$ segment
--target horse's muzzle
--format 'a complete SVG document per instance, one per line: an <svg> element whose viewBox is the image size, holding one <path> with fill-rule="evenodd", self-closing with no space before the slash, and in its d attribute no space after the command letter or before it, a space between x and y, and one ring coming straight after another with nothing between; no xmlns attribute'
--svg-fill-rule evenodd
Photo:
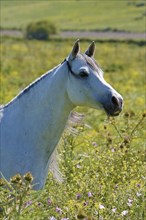
<svg viewBox="0 0 146 220"><path fill-rule="evenodd" d="M123 108L123 101L122 97L120 97L112 96L112 98L110 104L111 105L103 105L103 107L108 116L118 116L122 110Z"/></svg>

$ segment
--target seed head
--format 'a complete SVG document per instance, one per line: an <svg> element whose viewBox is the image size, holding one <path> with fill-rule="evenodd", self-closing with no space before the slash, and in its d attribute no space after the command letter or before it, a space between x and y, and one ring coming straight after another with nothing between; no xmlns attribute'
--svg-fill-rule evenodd
<svg viewBox="0 0 146 220"><path fill-rule="evenodd" d="M33 177L31 173L29 172L27 173L23 176L24 180L25 180L30 183L33 181Z"/></svg>
<svg viewBox="0 0 146 220"><path fill-rule="evenodd" d="M125 137L123 142L126 144L130 143L129 142L129 137L125 136L127 137Z"/></svg>
<svg viewBox="0 0 146 220"><path fill-rule="evenodd" d="M105 131L107 128L107 126L105 124L104 127Z"/></svg>
<svg viewBox="0 0 146 220"><path fill-rule="evenodd" d="M77 216L78 219L83 219L87 216L82 212L80 211Z"/></svg>
<svg viewBox="0 0 146 220"><path fill-rule="evenodd" d="M4 186L5 184L3 179L1 177L0 182L0 187Z"/></svg>
<svg viewBox="0 0 146 220"><path fill-rule="evenodd" d="M112 143L112 138L110 137L108 137L107 140L109 143Z"/></svg>
<svg viewBox="0 0 146 220"><path fill-rule="evenodd" d="M123 149L124 147L124 145L122 144L120 144L120 148Z"/></svg>
<svg viewBox="0 0 146 220"><path fill-rule="evenodd" d="M125 112L124 116L127 117L131 116L130 115L129 112Z"/></svg>
<svg viewBox="0 0 146 220"><path fill-rule="evenodd" d="M17 174L10 179L11 183L16 184L21 183L22 182L22 178L20 174Z"/></svg>

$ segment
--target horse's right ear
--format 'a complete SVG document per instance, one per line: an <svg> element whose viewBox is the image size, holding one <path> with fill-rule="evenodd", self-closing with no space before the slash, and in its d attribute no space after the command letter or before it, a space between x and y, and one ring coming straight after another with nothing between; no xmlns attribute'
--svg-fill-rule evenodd
<svg viewBox="0 0 146 220"><path fill-rule="evenodd" d="M80 51L80 49L79 38L75 43L73 47L72 51L69 57L70 60L71 58L71 60L75 58L76 58L76 57Z"/></svg>

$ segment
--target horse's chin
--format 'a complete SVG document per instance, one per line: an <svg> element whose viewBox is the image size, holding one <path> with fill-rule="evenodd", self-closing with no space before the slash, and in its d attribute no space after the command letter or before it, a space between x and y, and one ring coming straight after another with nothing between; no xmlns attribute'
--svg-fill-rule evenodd
<svg viewBox="0 0 146 220"><path fill-rule="evenodd" d="M119 115L122 110L123 109L119 109L115 111L114 111L110 109L103 107L104 110L108 117L114 117L119 116Z"/></svg>

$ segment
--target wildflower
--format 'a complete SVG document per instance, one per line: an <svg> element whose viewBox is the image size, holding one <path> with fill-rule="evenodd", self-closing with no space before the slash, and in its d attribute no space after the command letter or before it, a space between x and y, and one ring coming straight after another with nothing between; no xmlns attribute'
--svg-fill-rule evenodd
<svg viewBox="0 0 146 220"><path fill-rule="evenodd" d="M56 212L60 214L64 213L63 212L59 207L56 207Z"/></svg>
<svg viewBox="0 0 146 220"><path fill-rule="evenodd" d="M90 203L87 201L83 203L83 206L86 206Z"/></svg>
<svg viewBox="0 0 146 220"><path fill-rule="evenodd" d="M137 184L137 187L140 187L140 184Z"/></svg>
<svg viewBox="0 0 146 220"><path fill-rule="evenodd" d="M101 203L99 206L99 209L105 209L105 208Z"/></svg>
<svg viewBox="0 0 146 220"><path fill-rule="evenodd" d="M92 142L92 144L95 148L96 147L98 146L96 142Z"/></svg>
<svg viewBox="0 0 146 220"><path fill-rule="evenodd" d="M52 220L58 220L53 216L49 219Z"/></svg>
<svg viewBox="0 0 146 220"><path fill-rule="evenodd" d="M81 195L79 192L76 196L76 199L80 199Z"/></svg>
<svg viewBox="0 0 146 220"><path fill-rule="evenodd" d="M128 199L128 202L131 203L134 201L132 199Z"/></svg>
<svg viewBox="0 0 146 220"><path fill-rule="evenodd" d="M80 164L77 164L76 166L79 170L82 166Z"/></svg>
<svg viewBox="0 0 146 220"><path fill-rule="evenodd" d="M140 197L142 194L138 192L136 193L137 197Z"/></svg>
<svg viewBox="0 0 146 220"><path fill-rule="evenodd" d="M88 192L88 197L91 198L92 197L92 193L90 192Z"/></svg>
<svg viewBox="0 0 146 220"><path fill-rule="evenodd" d="M52 202L50 198L49 197L47 201L48 205L51 205Z"/></svg>
<svg viewBox="0 0 146 220"><path fill-rule="evenodd" d="M113 208L112 211L114 214L116 212L117 208Z"/></svg>
<svg viewBox="0 0 146 220"><path fill-rule="evenodd" d="M126 216L128 214L128 210L124 210L121 214L122 216Z"/></svg>
<svg viewBox="0 0 146 220"><path fill-rule="evenodd" d="M42 206L41 205L40 201L39 203L38 201L38 207Z"/></svg>
<svg viewBox="0 0 146 220"><path fill-rule="evenodd" d="M127 203L127 204L130 208L132 205L132 203Z"/></svg>
<svg viewBox="0 0 146 220"><path fill-rule="evenodd" d="M32 201L30 200L24 203L25 207L26 208L32 204Z"/></svg>

